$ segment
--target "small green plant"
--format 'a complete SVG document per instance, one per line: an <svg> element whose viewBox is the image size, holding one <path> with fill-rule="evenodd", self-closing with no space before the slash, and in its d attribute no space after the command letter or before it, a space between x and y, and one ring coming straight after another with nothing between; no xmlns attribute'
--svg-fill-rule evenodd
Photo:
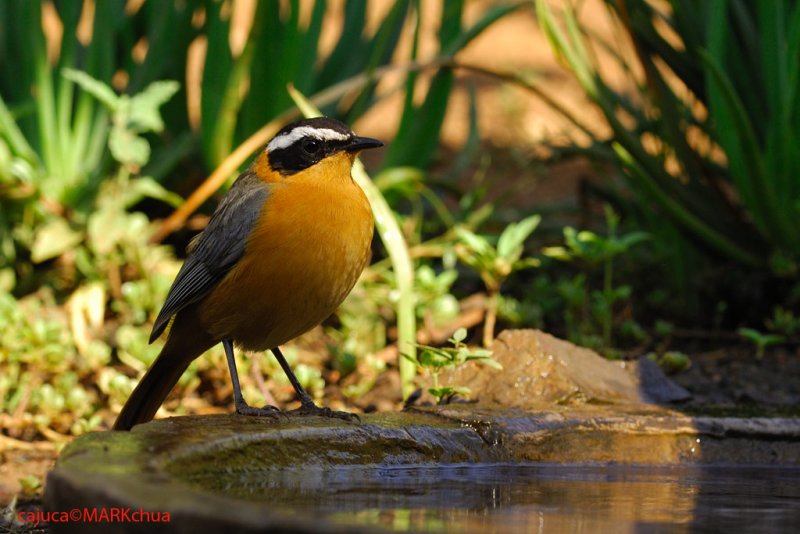
<svg viewBox="0 0 800 534"><path fill-rule="evenodd" d="M61 207L47 210L32 205L24 207L19 219L9 222L15 226L10 235L14 237L14 243L8 243L10 256L14 257L13 248L28 248L31 263L38 264L60 257L66 253L79 259L82 251L75 249L82 244L97 245L98 257L103 264L108 260L104 256L121 233L140 236L147 231L148 221L144 214L126 214L125 210L146 197L155 198L177 206L182 201L179 196L166 190L152 178L145 176L132 178L150 158L150 146L141 134L161 131L164 125L158 109L179 89L176 82L154 82L141 93L133 96L116 95L110 87L82 72L66 69L63 74L66 79L84 89L80 97L91 95L102 103L110 113L99 115L104 121L112 123L97 126L106 135L99 138L108 148L114 161L119 165L119 172L109 180L85 180L63 190L63 184L56 185L44 179L33 182L34 198L55 199ZM16 271L25 274L30 272L30 268L17 264ZM89 267L92 261L85 261L82 266Z"/></svg>
<svg viewBox="0 0 800 534"><path fill-rule="evenodd" d="M752 342L756 348L756 357L759 361L764 357L766 348L770 346L783 343L786 341L786 337L781 335L765 333L759 331L751 328L740 328L737 333L743 338Z"/></svg>
<svg viewBox="0 0 800 534"><path fill-rule="evenodd" d="M437 274L435 270L429 265L421 265L416 269L415 284L416 306L417 319L427 326L440 327L455 319L459 312L459 303L455 296L451 293L451 289L458 276L458 272L454 269L446 269Z"/></svg>
<svg viewBox="0 0 800 534"><path fill-rule="evenodd" d="M123 94L117 95L111 87L84 72L65 68L62 74L67 79L72 81L100 102L111 113L111 127L108 137L108 147L114 160L121 164L123 170L130 173L139 171L150 159L151 152L150 143L141 135L150 132L161 133L165 126L158 109L165 103L179 90L179 84L174 81L158 81L152 83L140 92L132 96Z"/></svg>
<svg viewBox="0 0 800 534"><path fill-rule="evenodd" d="M40 493L43 487L42 482L37 476L31 474L19 478L18 481L22 489L22 494L30 497Z"/></svg>
<svg viewBox="0 0 800 534"><path fill-rule="evenodd" d="M646 355L647 358L657 363L663 370L666 374L671 375L687 370L691 365L691 360L689 356L682 352L678 351L666 351L660 354L653 352Z"/></svg>
<svg viewBox="0 0 800 534"><path fill-rule="evenodd" d="M406 354L402 355L412 361L419 368L428 370L432 377L433 387L427 391L436 398L438 403L451 399L455 395L468 395L470 392L468 388L460 386L444 386L439 383L439 374L443 368L455 368L469 361L476 361L482 364L498 369L502 369L501 364L492 358L492 350L477 348L470 348L464 341L467 335L466 329L460 327L449 340L453 347L435 347L424 345L417 345L419 351L415 360Z"/></svg>
<svg viewBox="0 0 800 534"><path fill-rule="evenodd" d="M772 316L764 322L770 331L790 337L800 332L800 316L795 315L791 310L779 306L774 308Z"/></svg>
<svg viewBox="0 0 800 534"><path fill-rule="evenodd" d="M611 347L614 321L614 308L616 304L629 298L631 293L631 287L627 285L614 286L614 259L649 237L646 233L637 231L622 235L618 234L619 216L607 205L605 212L608 236L602 236L588 230L578 231L571 227L565 227L563 231L565 246L545 247L542 252L546 256L562 261L577 262L581 264L586 272L576 276L571 280L563 280L559 285L559 291L567 303L565 320L567 324L568 336L573 341L593 341L588 344L595 347L598 341L604 349ZM588 274L602 267L602 289L588 292ZM600 329L599 339L587 332L580 333L589 318L598 322Z"/></svg>
<svg viewBox="0 0 800 534"><path fill-rule="evenodd" d="M518 222L509 224L500 235L495 246L488 239L464 227L458 227L456 231L460 242L456 244L455 251L461 261L477 271L487 290L487 301L483 335L483 344L488 347L493 342L501 287L504 281L513 273L523 269L535 267L540 264L539 259L528 257L523 258L524 243L537 227L541 219L540 215L533 215Z"/></svg>

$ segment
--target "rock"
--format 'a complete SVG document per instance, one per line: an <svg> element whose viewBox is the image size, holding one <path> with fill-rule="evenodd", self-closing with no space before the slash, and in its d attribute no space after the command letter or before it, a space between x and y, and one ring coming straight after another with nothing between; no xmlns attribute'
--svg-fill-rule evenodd
<svg viewBox="0 0 800 534"><path fill-rule="evenodd" d="M638 361L630 362L627 368L632 374L635 380L638 378L639 390L644 393L644 398L657 403L684 402L690 399L691 395L686 389L670 380L664 373L659 365L655 362L645 357L641 357Z"/></svg>
<svg viewBox="0 0 800 534"><path fill-rule="evenodd" d="M362 425L333 419L288 417L275 420L233 415L192 416L157 420L136 427L130 432L97 432L81 436L64 449L54 471L49 474L45 492L45 509L63 514L73 510L147 512L147 518L97 524L103 532L145 532L157 527L159 532L375 532L375 528L353 523L354 512L401 508L482 509L486 501L464 502L453 495L462 484L439 496L426 488L401 483L413 473L428 471L428 484L434 486L441 470L452 473L501 465L513 476L513 465L639 466L670 466L681 468L719 463L797 466L800 462L800 418L694 417L653 405L540 405L527 410L456 405L421 408L399 413L364 415ZM54 532L84 532L92 525L81 519L49 524Z"/></svg>
<svg viewBox="0 0 800 534"><path fill-rule="evenodd" d="M513 407L523 407L544 403L585 402L641 403L654 402L668 402L687 399L690 395L682 388L672 383L654 363L649 361L635 362L609 361L590 349L580 347L538 330L506 330L499 335L492 346L494 357L504 368L499 370L477 364L467 365L440 373L440 384L469 387L472 397L481 403Z"/></svg>

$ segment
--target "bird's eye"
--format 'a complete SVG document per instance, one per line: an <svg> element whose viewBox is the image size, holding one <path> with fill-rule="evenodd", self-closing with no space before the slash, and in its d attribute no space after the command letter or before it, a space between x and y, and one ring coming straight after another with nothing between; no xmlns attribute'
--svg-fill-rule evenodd
<svg viewBox="0 0 800 534"><path fill-rule="evenodd" d="M302 147L305 152L312 155L317 154L321 148L321 144L319 141L312 139L305 139L302 143Z"/></svg>

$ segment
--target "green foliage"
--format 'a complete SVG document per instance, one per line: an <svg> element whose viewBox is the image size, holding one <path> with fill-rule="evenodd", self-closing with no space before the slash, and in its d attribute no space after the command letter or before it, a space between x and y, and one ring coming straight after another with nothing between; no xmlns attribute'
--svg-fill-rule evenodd
<svg viewBox="0 0 800 534"><path fill-rule="evenodd" d="M456 395L469 395L469 389L462 386L444 386L439 384L439 373L446 368L456 368L472 360L497 369L502 369L501 364L492 358L492 351L487 349L471 348L463 342L467 335L466 329L462 328L456 331L449 340L453 347L435 347L424 345L418 345L419 351L416 358L403 353L404 357L412 361L421 369L427 370L432 377L434 386L427 391L436 398L439 403L449 399Z"/></svg>
<svg viewBox="0 0 800 534"><path fill-rule="evenodd" d="M90 420L98 406L97 392L84 389L79 379L100 371L109 362L110 352L107 347L93 345L81 354L72 341L65 313L52 306L45 294L19 301L6 294L0 294L0 320L5 326L0 337L0 412L19 416L16 423L10 430L17 435L31 437L30 429L52 428L67 433L77 421L80 429L91 427Z"/></svg>
<svg viewBox="0 0 800 534"><path fill-rule="evenodd" d="M657 355L654 353L649 353L646 357L654 361L668 374L675 374L688 369L691 365L691 359L685 353L677 351L664 351L661 355Z"/></svg>
<svg viewBox="0 0 800 534"><path fill-rule="evenodd" d="M533 258L522 258L524 241L531 235L538 225L541 219L540 215L533 215L521 221L509 224L500 235L496 246L492 245L488 239L462 227L457 228L457 233L462 245L456 249L460 259L478 272L489 290L493 292L499 290L504 280L512 273L519 270L539 266L539 261Z"/></svg>
<svg viewBox="0 0 800 534"><path fill-rule="evenodd" d="M608 204L605 208L605 214L608 236L601 236L587 230L578 231L568 226L563 229L565 247L547 247L544 252L547 256L564 261L578 260L592 267L603 265L610 271L615 257L626 252L633 246L649 238L647 233L636 231L621 235L617 235L619 224L619 217Z"/></svg>
<svg viewBox="0 0 800 534"><path fill-rule="evenodd" d="M41 492L43 487L41 481L34 475L27 475L18 479L24 495L33 496Z"/></svg>
<svg viewBox="0 0 800 534"><path fill-rule="evenodd" d="M418 73L411 71L406 79L404 106L401 123L394 141L389 147L385 163L388 167L413 165L425 168L430 164L434 157L440 129L443 122L453 82L453 72L448 69L436 72L423 99L417 93ZM451 58L496 21L509 14L525 4L524 2L493 6L486 10L478 21L468 28L463 27L464 0L450 0L443 3L439 27L438 54L439 58ZM420 20L418 17L415 28L415 37L410 60L415 62L418 58Z"/></svg>
<svg viewBox="0 0 800 534"><path fill-rule="evenodd" d="M70 71L65 76L93 94L110 109L100 126L106 135L100 138L120 166L119 172L98 183L83 182L80 202L71 203L69 212L47 213L32 200L59 193L59 189L50 190L47 180L39 181L25 205L11 205L12 213L22 219L8 219L12 243L4 260L16 258L19 250L35 265L58 258L58 269L46 269L41 276L32 267L16 260L13 275L20 274L44 287L19 300L4 292L0 306L0 323L6 325L0 343L0 370L5 378L0 387L0 403L4 412L17 415L16 426L9 429L14 434L32 438L31 432L79 434L96 428L101 422L100 410L109 403L119 406L131 391L134 382L125 374L111 365L112 355L142 373L158 352L159 346L148 346L146 326L162 302L178 266L165 248L148 244L152 224L144 213L128 211L147 196L174 203L181 201L148 176L130 176L148 161L150 148L137 154L114 149L114 132L149 146L139 135L163 127L158 108L177 88L171 84L152 84L142 95L118 96L106 85L82 73ZM112 329L106 321L106 311L111 310L120 327ZM50 286L67 298L64 307L56 306L55 295ZM25 289L17 280L17 290ZM10 203L17 199L0 199Z"/></svg>
<svg viewBox="0 0 800 534"><path fill-rule="evenodd" d="M800 97L797 59L800 54L800 5L793 1L747 2L672 0L665 5L639 0L607 3L612 20L625 30L627 39L616 46L599 43L629 78L627 87L607 77L591 47L596 43L580 25L570 2L558 17L546 1L536 0L538 18L554 49L601 112L612 132L611 140L593 145L591 153L618 164L624 171L633 200L618 200L658 238L653 245L664 250L666 280L684 278L676 287L688 293L686 278L696 276L698 268L721 259L775 277L797 277L800 257L800 238L796 222L800 213L800 152L794 149L800 141ZM640 91L631 98L628 87L636 87Z"/></svg>
<svg viewBox="0 0 800 534"><path fill-rule="evenodd" d="M140 93L132 96L115 94L109 86L85 73L71 69L65 69L63 73L64 77L74 82L104 105L111 114L111 128L108 140L108 147L113 158L130 172L140 169L150 158L150 144L141 134L152 132L160 133L165 127L158 109L168 101L179 90L179 83L172 81L153 82Z"/></svg>
<svg viewBox="0 0 800 534"><path fill-rule="evenodd" d="M502 284L511 274L517 271L538 266L540 260L522 256L525 242L537 227L541 219L540 215L533 215L521 221L509 224L500 234L495 246L487 239L462 226L455 229L460 242L455 246L455 251L461 261L477 271L486 287L488 294L487 310L483 338L484 346L489 346L493 341L499 295Z"/></svg>
<svg viewBox="0 0 800 534"><path fill-rule="evenodd" d="M767 348L771 346L783 344L788 342L798 333L800 333L800 317L798 317L790 310L780 307L776 307L773 311L772 316L763 321L767 331L766 332L753 328L740 327L737 331L740 337L751 342L756 348L756 358L759 360L763 359Z"/></svg>
<svg viewBox="0 0 800 534"><path fill-rule="evenodd" d="M202 137L203 153L213 167L220 163L236 145L266 123L291 108L291 101L286 92L287 85L291 83L304 94L313 94L364 72L369 72L388 63L394 53L401 30L410 20L412 3L408 0L401 0L394 5L376 30L368 35L366 31L367 2L348 2L345 6L340 38L329 54L321 56L319 44L323 20L331 8L325 2L316 1L309 19L305 22L300 15L300 2L258 2L252 25L241 53L232 49L229 37L232 21L223 11L229 7L221 2L207 2L205 30L208 42L202 85ZM355 98L352 105L339 113L351 122L366 109L373 98L374 84L368 84ZM334 108L323 110L330 115ZM249 87L250 91L242 91L242 87Z"/></svg>
<svg viewBox="0 0 800 534"><path fill-rule="evenodd" d="M0 125L0 139L4 139L13 155L30 166L33 186L53 202L71 207L92 194L109 167L104 157L109 125L106 108L87 91L77 92L74 80L60 73L77 70L109 86L114 73L126 75L128 92L141 94L148 83L186 70L186 50L195 33L191 25L194 8L186 3L159 6L154 2L146 2L137 13L127 16L119 2L99 2L88 19L83 0L66 0L52 4L62 28L60 41L48 43L43 30L43 2L39 0L10 0L0 4L0 20L15 22L2 24L7 31L0 32ZM184 139L189 136L176 133L187 128L185 107L174 101L169 111L174 143L161 141L158 158L175 160L186 153ZM146 40L148 47L146 56L135 61L131 49L139 39ZM115 100L108 90L95 85L95 93L108 96L107 105ZM47 55L53 44L57 46L55 59ZM82 24L85 37L78 38L78 28ZM91 38L87 40L85 31L88 26ZM124 48L129 53L116 55Z"/></svg>
<svg viewBox="0 0 800 534"><path fill-rule="evenodd" d="M415 274L416 314L418 321L429 321L433 327L440 327L446 325L457 317L459 313L459 302L452 293L452 287L458 276L458 272L454 269L447 269L437 274L431 266L423 264L417 267Z"/></svg>
<svg viewBox="0 0 800 534"><path fill-rule="evenodd" d="M140 234L148 224L143 214L125 216L126 221L114 227L113 223L121 220L116 204L108 210L103 207L117 202L124 210L147 196L176 204L180 202L180 197L168 192L149 176L129 180L129 174L137 171L150 159L150 146L141 134L161 131L164 125L158 108L178 90L176 82L155 82L135 96L118 95L106 84L85 73L65 67L61 81L53 82L51 69L42 54L36 81L40 90L55 84L59 89L59 97L51 102L40 100L37 110L38 143L29 144L23 133L26 121L24 117L14 117L5 106L0 94L0 147L14 146L14 152L0 149L0 156L7 155L0 174L6 178L10 194L0 189L0 204L4 213L0 218L1 239L0 272L4 273L6 287L23 292L37 282L32 278L34 267L17 260L24 258L36 265L59 257L78 248L74 262L86 258L84 249L79 246L87 241L87 233L101 256L114 247L114 230ZM108 168L100 164L106 146L124 173L114 177L115 182L102 183L99 173ZM83 90L75 96L73 83ZM47 100L49 91L39 97ZM95 98L102 108L95 108Z"/></svg>
<svg viewBox="0 0 800 534"><path fill-rule="evenodd" d="M564 261L579 263L584 272L572 278L562 279L558 284L558 290L565 303L565 320L568 338L576 343L607 351L611 349L614 321L614 307L630 298L632 290L629 285L614 286L614 259L649 237L646 233L636 231L621 235L618 234L619 216L607 205L605 211L608 236L602 236L590 231L578 231L571 227L563 228L565 246L545 247L542 252L545 256ZM602 268L602 287L598 290L589 290L588 275L598 268ZM630 337L643 337L637 324L628 323L626 327Z"/></svg>
<svg viewBox="0 0 800 534"><path fill-rule="evenodd" d="M759 360L763 359L767 347L785 342L786 340L785 336L774 334L764 333L752 328L740 328L737 333L743 338L752 342L756 348L756 358Z"/></svg>
<svg viewBox="0 0 800 534"><path fill-rule="evenodd" d="M790 310L779 306L774 308L772 316L765 321L766 327L771 331L790 337L800 333L800 317Z"/></svg>
<svg viewBox="0 0 800 534"><path fill-rule="evenodd" d="M109 151L115 161L120 164L120 175L100 184L97 190L97 201L71 223L64 217L51 217L38 229L34 229L35 236L31 249L31 260L36 264L59 256L83 242L87 236L100 262L104 262L117 244L123 242L126 236L138 246L147 246L146 241L140 238L147 235L149 222L144 214L138 213L124 214L125 210L147 197L178 205L181 201L180 196L169 192L149 176L129 179L130 173L138 171L150 158L150 145L140 134L163 129L163 123L158 109L177 89L175 82L161 82L152 84L140 94L129 97L125 95L117 96L111 88L81 72L67 70L64 74L94 96L106 106L111 114L111 125L107 141Z"/></svg>

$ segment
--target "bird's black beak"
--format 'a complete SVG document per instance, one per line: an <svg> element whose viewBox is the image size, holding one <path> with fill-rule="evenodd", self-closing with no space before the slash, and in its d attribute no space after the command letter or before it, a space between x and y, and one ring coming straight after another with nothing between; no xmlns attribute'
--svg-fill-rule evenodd
<svg viewBox="0 0 800 534"><path fill-rule="evenodd" d="M349 142L344 148L345 151L351 152L355 152L367 149L376 148L384 146L383 142L377 139L366 137L353 137Z"/></svg>

